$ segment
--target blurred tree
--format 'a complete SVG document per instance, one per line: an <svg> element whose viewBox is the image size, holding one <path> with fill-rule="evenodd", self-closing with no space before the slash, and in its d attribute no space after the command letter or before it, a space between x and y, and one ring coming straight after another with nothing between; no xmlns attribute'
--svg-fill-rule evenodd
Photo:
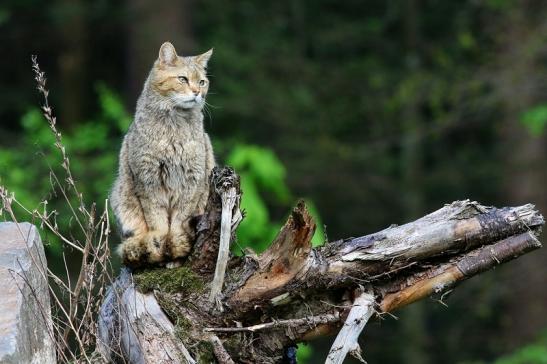
<svg viewBox="0 0 547 364"><path fill-rule="evenodd" d="M545 63L547 24L542 16L538 16L538 12L547 11L547 3L530 1L528 6L508 7L503 9L502 20L498 19L499 26L492 29L496 34L494 38L501 50L491 66L493 70L485 72L494 86L493 91L501 109L499 150L506 156L504 167L505 180L502 186L509 203L518 204L524 201L533 201L541 211L547 211L547 193L544 187L547 180L547 173L545 156L547 152L547 137L541 133L543 120L540 105L544 102L547 82L547 68ZM545 315L542 308L547 301L547 289L540 292L529 288L537 284L546 287L547 281L546 250L528 257L516 263L513 269L503 277L513 288L506 299L507 313L503 319L505 328L503 338L510 348L518 347L525 340L532 340L538 331L546 326ZM532 138L518 121L526 122L529 130L536 131ZM517 284L519 278L525 279L527 285Z"/></svg>
<svg viewBox="0 0 547 364"><path fill-rule="evenodd" d="M126 7L127 44L121 46L127 49L128 70L126 76L131 105L142 92L142 86L159 51L161 44L166 41L171 41L181 55L196 52L193 25L194 2L190 0L177 1L163 0L150 1L146 0L133 0L124 3Z"/></svg>
<svg viewBox="0 0 547 364"><path fill-rule="evenodd" d="M66 128L72 125L76 125L79 121L84 120L85 110L84 104L85 96L85 90L87 83L87 73L80 71L86 67L88 39L88 22L87 15L89 11L89 7L87 2L82 0L59 0L59 4L51 10L51 15L56 27L56 31L62 43L62 49L58 58L59 78L61 84L62 100L64 107L60 110L59 117L60 125Z"/></svg>
<svg viewBox="0 0 547 364"><path fill-rule="evenodd" d="M547 364L547 333L544 332L534 343L525 346L517 350L513 353L496 360L493 364Z"/></svg>

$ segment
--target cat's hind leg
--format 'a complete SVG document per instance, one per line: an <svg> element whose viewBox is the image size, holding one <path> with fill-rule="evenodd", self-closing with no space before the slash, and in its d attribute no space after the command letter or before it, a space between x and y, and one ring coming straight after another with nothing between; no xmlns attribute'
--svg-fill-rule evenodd
<svg viewBox="0 0 547 364"><path fill-rule="evenodd" d="M162 263L170 259L171 255L169 236L169 220L167 198L160 193L152 197L141 198L145 218L149 229L143 238L143 243L146 249L148 262L153 264Z"/></svg>
<svg viewBox="0 0 547 364"><path fill-rule="evenodd" d="M115 215L121 235L122 242L116 250L122 259L124 264L133 267L144 264L146 250L143 244L143 239L148 230L141 204L134 192L131 179L126 175L121 173L115 182L110 197L110 203Z"/></svg>
<svg viewBox="0 0 547 364"><path fill-rule="evenodd" d="M179 259L187 256L191 251L195 238L195 226L192 225L192 217L188 215L187 211L180 209L173 210L171 217L170 233L171 245L171 255L172 259Z"/></svg>

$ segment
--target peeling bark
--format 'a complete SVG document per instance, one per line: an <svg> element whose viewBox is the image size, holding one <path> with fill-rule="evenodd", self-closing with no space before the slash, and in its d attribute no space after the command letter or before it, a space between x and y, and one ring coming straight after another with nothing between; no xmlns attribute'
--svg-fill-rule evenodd
<svg viewBox="0 0 547 364"><path fill-rule="evenodd" d="M306 268L312 248L311 241L315 231L315 225L302 200L292 212L287 222L280 231L270 247L258 258L258 268L232 296L228 301L229 305L239 307L253 305L254 306L263 301L268 301L273 305L277 304L275 299L285 293L290 285L298 279L300 273Z"/></svg>
<svg viewBox="0 0 547 364"><path fill-rule="evenodd" d="M411 276L400 282L396 281L391 283L380 290L385 292L380 307L383 312L390 312L433 294L440 294L452 288L457 284L473 276L491 269L495 266L516 258L530 251L540 248L541 244L532 232L527 232L522 234L504 239L494 244L482 247L456 258L451 262Z"/></svg>
<svg viewBox="0 0 547 364"><path fill-rule="evenodd" d="M236 191L236 187L231 183L234 181L229 181L221 186L222 190L220 191L222 208L218 255L215 271L209 297L210 302L220 301L221 297L221 292L223 287L226 269L229 257L231 236L232 232L232 226L233 210L239 206L239 196ZM221 309L221 305L218 305Z"/></svg>
<svg viewBox="0 0 547 364"><path fill-rule="evenodd" d="M213 349L215 356L220 364L234 364L234 362L231 358L229 354L224 347L221 341L218 337L213 335L210 339L211 344L213 345Z"/></svg>
<svg viewBox="0 0 547 364"><path fill-rule="evenodd" d="M311 251L306 257L290 263L292 274L285 274L290 269L280 269L281 274L264 273L262 269L254 273L229 299L229 304L236 305L241 309L272 304L268 299L285 294L296 295L301 294L301 288L309 290L310 285L317 289L331 289L346 286L356 282L373 282L396 273L401 274L407 269L428 259L452 256L486 244L490 244L507 237L539 228L543 223L543 218L530 204L514 208L497 209L483 206L475 202L465 201L456 201L416 221L400 226L393 226L377 233L357 238L340 240ZM276 240L286 238L287 231L290 232L289 240L296 242L296 237L305 233L307 226L313 224L304 208L300 206L294 210L291 218L306 222L307 225L293 225L290 219ZM275 261L286 262L281 255L277 246L273 244L259 259L267 259L269 263L273 257L279 256Z"/></svg>

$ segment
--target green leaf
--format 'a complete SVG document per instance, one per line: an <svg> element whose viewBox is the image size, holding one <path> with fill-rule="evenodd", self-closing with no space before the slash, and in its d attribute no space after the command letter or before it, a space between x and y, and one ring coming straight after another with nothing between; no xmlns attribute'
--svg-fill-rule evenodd
<svg viewBox="0 0 547 364"><path fill-rule="evenodd" d="M258 251L263 250L263 240L269 228L269 216L268 211L264 202L260 196L256 185L252 177L249 172L243 172L240 174L241 182L241 187L244 192L241 202L241 208L245 211L246 216L239 227L237 232L238 238L238 245L242 248L249 246Z"/></svg>
<svg viewBox="0 0 547 364"><path fill-rule="evenodd" d="M124 132L127 130L132 120L130 116L127 112L120 97L116 94L108 87L104 83L100 82L96 84L96 90L99 97L99 103L104 117L105 117L111 121L114 121L119 131Z"/></svg>
<svg viewBox="0 0 547 364"><path fill-rule="evenodd" d="M228 164L232 166L239 172L244 171L248 171L257 185L264 191L271 192L280 202L287 203L289 199L290 194L285 182L286 172L285 168L282 163L270 149L252 145L237 145L227 159Z"/></svg>
<svg viewBox="0 0 547 364"><path fill-rule="evenodd" d="M297 352L297 360L299 364L306 364L311 357L312 355L312 349L311 347L303 343L298 345Z"/></svg>
<svg viewBox="0 0 547 364"><path fill-rule="evenodd" d="M547 123L547 104L543 104L534 107L524 112L521 116L520 120L523 125L527 128L531 135L535 136L539 136L543 133L545 126Z"/></svg>
<svg viewBox="0 0 547 364"><path fill-rule="evenodd" d="M502 357L495 361L495 364L547 364L547 332L545 332L533 343L525 346L519 349L513 353L509 355Z"/></svg>

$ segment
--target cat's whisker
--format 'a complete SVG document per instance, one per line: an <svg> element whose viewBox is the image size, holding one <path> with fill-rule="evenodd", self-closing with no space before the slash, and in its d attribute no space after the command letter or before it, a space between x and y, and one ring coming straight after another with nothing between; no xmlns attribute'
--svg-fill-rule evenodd
<svg viewBox="0 0 547 364"><path fill-rule="evenodd" d="M212 124L213 119L212 114L208 107L207 103L205 103L203 109L206 114L207 118L211 121Z"/></svg>
<svg viewBox="0 0 547 364"><path fill-rule="evenodd" d="M205 105L213 109L221 109L221 107L220 106L216 106L211 104L206 101L205 100Z"/></svg>

